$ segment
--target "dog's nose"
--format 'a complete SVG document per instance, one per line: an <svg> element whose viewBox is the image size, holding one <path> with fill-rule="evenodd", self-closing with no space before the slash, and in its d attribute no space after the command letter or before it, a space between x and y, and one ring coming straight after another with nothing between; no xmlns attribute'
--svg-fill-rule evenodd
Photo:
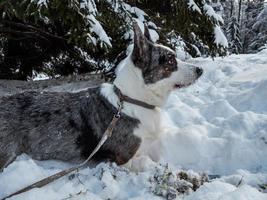
<svg viewBox="0 0 267 200"><path fill-rule="evenodd" d="M199 78L202 74L203 72L203 69L198 67L196 69L196 73Z"/></svg>

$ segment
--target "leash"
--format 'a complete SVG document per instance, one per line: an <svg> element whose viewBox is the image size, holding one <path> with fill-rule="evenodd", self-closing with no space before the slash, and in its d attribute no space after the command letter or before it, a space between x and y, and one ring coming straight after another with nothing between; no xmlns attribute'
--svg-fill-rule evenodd
<svg viewBox="0 0 267 200"><path fill-rule="evenodd" d="M128 96L123 94L119 88L115 85L114 86L114 91L117 96L118 96L119 100L118 105L117 112L113 117L109 125L105 131L101 139L98 144L93 151L85 161L78 165L61 171L57 173L43 179L28 186L23 188L18 191L11 194L1 199L0 200L6 200L6 199L11 197L28 191L34 188L39 188L44 186L68 174L72 172L77 171L81 168L85 166L88 162L98 151L101 147L106 141L106 140L112 136L112 133L117 123L121 116L121 111L123 107L123 102L127 102L133 104L149 109L155 109L156 106L147 103L136 99L134 99Z"/></svg>
<svg viewBox="0 0 267 200"><path fill-rule="evenodd" d="M121 116L121 111L123 107L123 102L120 98L120 100L118 103L118 107L117 112L113 117L108 127L105 131L101 139L98 144L93 151L86 160L77 166L66 169L59 172L43 179L30 185L19 190L1 199L2 200L6 200L6 199L11 197L28 191L34 188L40 188L64 176L72 172L77 171L78 173L78 170L86 165L89 160L93 157L105 142L106 140L112 136L112 133L117 123Z"/></svg>

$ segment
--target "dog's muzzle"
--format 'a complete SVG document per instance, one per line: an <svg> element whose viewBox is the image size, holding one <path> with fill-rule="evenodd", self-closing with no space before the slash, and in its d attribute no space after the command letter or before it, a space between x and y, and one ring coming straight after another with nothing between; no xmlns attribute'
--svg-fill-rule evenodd
<svg viewBox="0 0 267 200"><path fill-rule="evenodd" d="M195 71L198 77L200 77L203 73L203 69L198 67L197 66Z"/></svg>

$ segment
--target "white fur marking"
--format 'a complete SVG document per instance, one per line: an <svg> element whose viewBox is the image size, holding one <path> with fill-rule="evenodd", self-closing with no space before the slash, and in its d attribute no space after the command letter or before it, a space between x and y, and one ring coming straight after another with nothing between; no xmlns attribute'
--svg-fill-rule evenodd
<svg viewBox="0 0 267 200"><path fill-rule="evenodd" d="M140 120L140 125L136 128L134 130L133 134L141 138L142 142L140 147L133 159L134 161L129 161L128 165L132 164L142 166L138 161L147 160L141 157L148 156L156 161L159 159L160 143L159 136L165 132L162 117L162 112L160 108L164 105L169 94L174 88L175 84L190 85L198 78L195 71L196 67L190 64L177 60L178 64L178 71L173 72L170 77L161 80L152 84L145 84L141 70L134 65L131 59L131 53L127 58L120 63L116 71L117 76L113 83L121 90L123 94L135 99L158 106L153 110L147 109L130 103L124 102L122 112L129 116ZM119 100L114 91L112 84L104 83L101 88L101 94L117 109ZM167 48L169 50L173 51L165 46L157 45L163 48Z"/></svg>

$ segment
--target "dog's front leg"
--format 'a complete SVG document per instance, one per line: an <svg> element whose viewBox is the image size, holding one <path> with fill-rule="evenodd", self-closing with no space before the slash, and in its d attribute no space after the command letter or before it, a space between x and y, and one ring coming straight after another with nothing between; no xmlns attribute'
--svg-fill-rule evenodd
<svg viewBox="0 0 267 200"><path fill-rule="evenodd" d="M17 158L17 154L13 153L11 155L7 154L2 154L4 153L0 152L0 172L2 172L4 168L5 168L10 164Z"/></svg>

